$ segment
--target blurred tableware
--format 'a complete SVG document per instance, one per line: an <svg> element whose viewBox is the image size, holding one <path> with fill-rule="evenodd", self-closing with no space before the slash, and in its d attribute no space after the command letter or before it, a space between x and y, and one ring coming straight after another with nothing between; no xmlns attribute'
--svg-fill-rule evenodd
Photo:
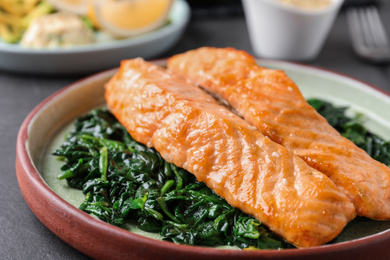
<svg viewBox="0 0 390 260"><path fill-rule="evenodd" d="M65 48L39 49L25 48L17 44L9 44L0 41L0 70L26 73L49 74L86 74L118 66L120 60L137 57L142 57L146 59L152 58L163 53L173 46L181 37L188 22L190 17L190 9L188 4L183 0L176 0L173 5L169 15L169 23L161 28L146 34L124 39L116 40L102 41L87 45L82 45ZM99 34L97 37L105 36Z"/></svg>
<svg viewBox="0 0 390 260"><path fill-rule="evenodd" d="M259 57L279 59L307 61L315 59L321 50L325 40L343 2L343 0L330 0L326 6L315 8L300 7L289 4L285 4L278 0L242 0L251 42L254 53Z"/></svg>
<svg viewBox="0 0 390 260"><path fill-rule="evenodd" d="M375 6L370 6L366 7L349 8L347 11L348 23L351 35L352 45L356 53L361 57L369 61L376 63L386 63L390 62L390 45L386 30L382 22L377 9Z"/></svg>

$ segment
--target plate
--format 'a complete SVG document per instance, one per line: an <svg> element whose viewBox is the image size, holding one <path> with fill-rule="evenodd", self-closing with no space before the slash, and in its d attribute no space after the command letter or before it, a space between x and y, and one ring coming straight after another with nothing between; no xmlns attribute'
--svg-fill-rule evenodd
<svg viewBox="0 0 390 260"><path fill-rule="evenodd" d="M41 74L86 74L116 67L121 60L129 58L140 57L147 59L155 57L172 47L181 37L188 22L190 17L190 8L186 1L182 0L176 0L169 15L170 23L161 28L149 33L130 38L119 40L104 41L86 45L75 46L67 48L43 49L35 49L22 47L18 44L8 44L0 41L0 70L15 72Z"/></svg>
<svg viewBox="0 0 390 260"><path fill-rule="evenodd" d="M346 236L341 238L344 242L303 249L267 250L232 250L180 245L135 234L103 222L79 210L70 197L63 194L61 196L56 193L56 188L48 185L49 181L42 177L42 156L53 137L75 118L93 108L104 104L104 84L117 70L113 69L86 78L60 90L42 102L27 116L20 129L17 141L16 171L19 185L25 200L34 213L53 233L78 250L94 258L105 259L109 258L156 259L178 258L195 259L327 259L381 259L390 253L390 221L384 222L364 221L359 223L358 233L356 227L348 225L346 229L352 230L352 237ZM390 116L386 111L390 111L390 95L355 79L317 68L287 62L259 60L260 64L266 67L285 70L290 77L297 83L306 97L317 97L328 100L338 105L348 105L351 112L363 112L367 117L367 127L372 131L389 140ZM163 66L166 61L160 60L155 62Z"/></svg>

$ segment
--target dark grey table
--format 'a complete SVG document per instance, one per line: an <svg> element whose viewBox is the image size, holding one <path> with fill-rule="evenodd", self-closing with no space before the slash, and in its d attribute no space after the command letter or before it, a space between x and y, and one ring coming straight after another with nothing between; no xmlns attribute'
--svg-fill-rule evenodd
<svg viewBox="0 0 390 260"><path fill-rule="evenodd" d="M15 173L15 148L17 133L22 122L28 113L45 98L70 83L83 76L42 76L11 74L0 70L0 259L84 259L88 258L63 242L47 229L35 216L26 204L20 192ZM390 66L377 66L366 63L355 56L352 50L349 37L345 14L341 12L335 23L320 56L310 64L324 68L359 79L386 91L390 92ZM168 52L160 56L164 57L202 46L210 46L223 47L230 46L252 52L248 36L244 17L240 16L226 18L213 18L191 21L183 38ZM390 1L383 1L380 11L388 29L390 29Z"/></svg>

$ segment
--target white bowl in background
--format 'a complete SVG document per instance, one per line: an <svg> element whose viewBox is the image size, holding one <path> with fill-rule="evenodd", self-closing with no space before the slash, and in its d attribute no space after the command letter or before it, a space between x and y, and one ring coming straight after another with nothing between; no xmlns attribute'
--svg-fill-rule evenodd
<svg viewBox="0 0 390 260"><path fill-rule="evenodd" d="M304 8L282 3L277 0L242 0L251 42L254 53L259 57L277 59L307 61L315 59L321 50L325 40L343 2L343 0L331 0L328 6L317 8Z"/></svg>

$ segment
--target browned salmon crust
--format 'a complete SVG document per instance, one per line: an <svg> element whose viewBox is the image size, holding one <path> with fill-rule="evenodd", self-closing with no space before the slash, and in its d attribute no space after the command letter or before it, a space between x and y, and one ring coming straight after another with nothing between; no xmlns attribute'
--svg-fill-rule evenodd
<svg viewBox="0 0 390 260"><path fill-rule="evenodd" d="M193 173L199 181L205 182L208 186L230 204L255 217L289 242L299 247L307 247L321 245L335 238L356 214L353 204L325 175L310 167L300 158L290 153L287 149L264 136L245 121L220 105L209 95L195 86L157 66L139 59L122 61L120 70L106 85L106 100L110 110L136 140L156 149L164 159Z"/></svg>
<svg viewBox="0 0 390 260"><path fill-rule="evenodd" d="M258 66L255 59L247 53L230 48L211 48L205 47L169 58L168 65L169 70L186 78L210 92L224 99L247 121L272 140L282 145L303 159L309 165L330 177L336 184L351 200L355 205L358 215L378 220L390 220L390 169L385 165L373 159L364 151L342 136L320 115L308 104L295 83L282 71L268 69Z"/></svg>

